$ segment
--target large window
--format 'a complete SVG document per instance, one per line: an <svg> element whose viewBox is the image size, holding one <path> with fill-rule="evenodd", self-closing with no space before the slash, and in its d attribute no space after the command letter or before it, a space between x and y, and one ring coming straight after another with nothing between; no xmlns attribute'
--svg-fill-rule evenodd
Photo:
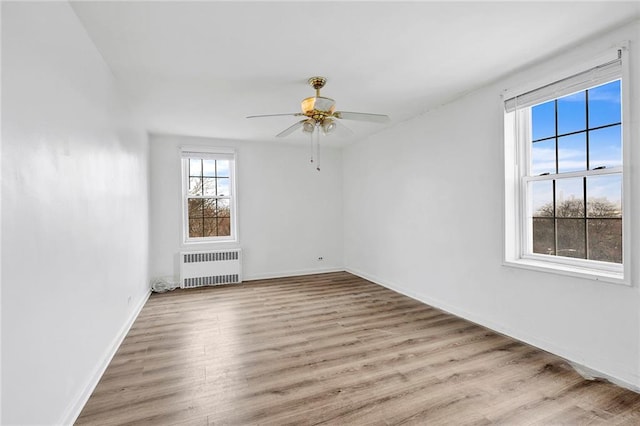
<svg viewBox="0 0 640 426"><path fill-rule="evenodd" d="M202 152L194 150L182 150L183 186L184 232L186 242L227 241L236 239L235 202L235 185L234 181L235 157L232 152Z"/></svg>
<svg viewBox="0 0 640 426"><path fill-rule="evenodd" d="M530 171L524 180L531 198L531 219L526 222L531 228L531 253L622 263L622 152L620 79L608 83L530 107L531 120Z"/></svg>
<svg viewBox="0 0 640 426"><path fill-rule="evenodd" d="M625 224L624 158L622 49L614 58L578 73L507 99L505 103L505 153L507 190L506 199L506 260L533 267L546 268L619 280L623 279L625 252Z"/></svg>

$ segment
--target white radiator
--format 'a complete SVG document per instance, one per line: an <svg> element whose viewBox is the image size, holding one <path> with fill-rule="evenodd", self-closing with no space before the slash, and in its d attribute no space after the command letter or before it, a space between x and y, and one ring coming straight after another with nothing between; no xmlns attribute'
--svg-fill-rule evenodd
<svg viewBox="0 0 640 426"><path fill-rule="evenodd" d="M189 288L216 285L242 283L241 268L241 249L232 249L230 250L186 252L180 252L180 284L181 288Z"/></svg>

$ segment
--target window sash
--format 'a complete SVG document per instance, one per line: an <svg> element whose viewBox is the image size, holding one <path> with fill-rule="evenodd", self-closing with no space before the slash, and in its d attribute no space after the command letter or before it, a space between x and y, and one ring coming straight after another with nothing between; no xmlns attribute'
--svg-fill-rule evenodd
<svg viewBox="0 0 640 426"><path fill-rule="evenodd" d="M608 262L582 258L573 258L557 255L547 255L533 252L533 210L532 192L528 190L529 184L533 182L556 181L575 178L587 178L592 176L615 175L623 176L622 167L608 169L583 171L567 173L536 176L523 176L521 180L521 186L520 193L525 195L522 205L520 222L523 233L521 251L521 256L524 258L534 259L546 262L558 263L583 267L596 267L600 269L612 272L623 272L623 263ZM564 219L590 220L605 219L610 219L623 220L625 215L624 196L621 205L622 214L620 218L609 217L605 218L588 216L586 201L585 202L583 216L575 217L559 217L555 214L546 218L556 220L557 218ZM622 237L624 242L625 236L623 231Z"/></svg>
<svg viewBox="0 0 640 426"><path fill-rule="evenodd" d="M586 177L602 175L615 174L622 174L623 170L622 166L618 167L615 167L603 169L589 170L583 170L579 171L558 173L554 174L534 175L527 175L521 178L527 182L533 181L548 180L556 180L580 177Z"/></svg>
<svg viewBox="0 0 640 426"><path fill-rule="evenodd" d="M220 196L214 195L201 195L203 196L197 195L189 195L188 194L187 199L227 199L231 200L233 196L229 195Z"/></svg>

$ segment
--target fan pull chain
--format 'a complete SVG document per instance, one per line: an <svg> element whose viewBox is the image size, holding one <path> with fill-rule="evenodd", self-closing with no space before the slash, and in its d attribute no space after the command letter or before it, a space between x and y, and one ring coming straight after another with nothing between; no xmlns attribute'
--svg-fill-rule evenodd
<svg viewBox="0 0 640 426"><path fill-rule="evenodd" d="M316 141L316 170L320 172L320 129L319 125L316 129L315 133L317 134Z"/></svg>
<svg viewBox="0 0 640 426"><path fill-rule="evenodd" d="M313 133L315 132L311 132L310 134L309 132L310 142L310 163L314 164L314 154L313 137Z"/></svg>

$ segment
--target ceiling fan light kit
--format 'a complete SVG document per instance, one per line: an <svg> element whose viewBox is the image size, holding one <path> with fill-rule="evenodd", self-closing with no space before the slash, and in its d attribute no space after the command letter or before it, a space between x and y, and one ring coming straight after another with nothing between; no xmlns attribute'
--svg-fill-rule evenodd
<svg viewBox="0 0 640 426"><path fill-rule="evenodd" d="M314 163L314 150L316 159L315 164L318 171L320 170L319 159L319 136L321 132L326 135L340 128L349 133L353 133L349 129L337 121L342 119L363 121L381 123L388 122L389 118L387 115L355 112L335 111L335 99L320 96L320 91L325 85L328 80L324 77L316 76L308 79L308 83L316 92L315 96L303 99L301 103L301 113L294 113L259 115L250 116L246 118L270 117L277 116L302 116L306 117L276 135L276 137L285 137L300 129L305 133L310 134L311 148L311 163ZM315 150L313 134L316 134L315 143Z"/></svg>

